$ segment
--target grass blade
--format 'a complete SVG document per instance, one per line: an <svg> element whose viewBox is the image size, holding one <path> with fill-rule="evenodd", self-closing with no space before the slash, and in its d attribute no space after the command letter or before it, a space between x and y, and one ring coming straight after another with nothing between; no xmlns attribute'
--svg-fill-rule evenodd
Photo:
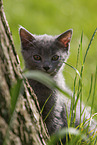
<svg viewBox="0 0 97 145"><path fill-rule="evenodd" d="M96 28L93 34L88 46L84 57L83 64L85 63L86 57L87 55L92 42L97 31L97 28Z"/></svg>
<svg viewBox="0 0 97 145"><path fill-rule="evenodd" d="M65 64L75 70L79 77L80 77L80 73L79 72L76 68L69 64L65 62L64 61Z"/></svg>
<svg viewBox="0 0 97 145"><path fill-rule="evenodd" d="M6 143L6 139L7 139L9 135L9 131L12 124L12 119L14 118L15 114L15 109L17 102L17 101L19 97L22 84L22 79L18 79L16 84L14 84L10 91L11 99L11 109L10 107L11 111L11 114L9 123L6 133L3 144L4 145L8 144Z"/></svg>
<svg viewBox="0 0 97 145"><path fill-rule="evenodd" d="M51 95L49 95L49 96L46 100L40 112L41 115L43 111L45 106L49 99L50 99Z"/></svg>
<svg viewBox="0 0 97 145"><path fill-rule="evenodd" d="M83 56L82 51L82 47L83 35L83 31L82 31L80 44L80 56L82 66L83 64Z"/></svg>
<svg viewBox="0 0 97 145"><path fill-rule="evenodd" d="M49 88L52 89L56 89L62 93L63 94L70 98L71 98L70 94L67 94L69 93L65 90L61 89L51 77L46 73L39 71L28 71L24 73L24 76L30 79L36 80L43 84Z"/></svg>
<svg viewBox="0 0 97 145"><path fill-rule="evenodd" d="M75 92L76 82L77 81L77 72L75 76L75 79L74 80L73 98L71 99L71 110L70 110L70 113L72 113L72 116L73 116L73 114L74 114L73 123L72 123L72 128L74 126L75 118L77 116L75 114L76 114L76 108L74 108L74 104L75 104L75 94L77 93ZM77 54L76 70L78 66L78 62L79 62L79 53L80 53L80 43L78 48L78 53ZM73 106L73 109L72 106ZM74 113L73 113L74 112Z"/></svg>
<svg viewBox="0 0 97 145"><path fill-rule="evenodd" d="M17 101L18 98L20 93L22 81L22 79L18 79L16 84L14 84L10 91L11 97L11 114L13 114L13 112L14 112Z"/></svg>

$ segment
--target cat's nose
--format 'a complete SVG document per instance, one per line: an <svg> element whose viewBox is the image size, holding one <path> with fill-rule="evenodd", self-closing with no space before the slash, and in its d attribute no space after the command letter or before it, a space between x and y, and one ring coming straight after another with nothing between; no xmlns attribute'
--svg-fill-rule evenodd
<svg viewBox="0 0 97 145"><path fill-rule="evenodd" d="M44 68L43 66L44 70L48 71L50 68L49 66L44 66Z"/></svg>

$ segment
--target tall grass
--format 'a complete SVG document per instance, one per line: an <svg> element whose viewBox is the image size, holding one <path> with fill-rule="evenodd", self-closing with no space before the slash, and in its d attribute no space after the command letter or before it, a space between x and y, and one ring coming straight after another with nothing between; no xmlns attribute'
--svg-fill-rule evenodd
<svg viewBox="0 0 97 145"><path fill-rule="evenodd" d="M67 118L68 119L70 120L67 122L70 122L71 117L74 114L73 122L69 128L68 129L66 128L63 129L51 137L51 139L48 143L48 145L55 144L58 140L58 138L62 138L64 135L69 134L70 141L68 141L68 137L66 143L67 145L80 144L96 144L97 142L96 140L97 136L93 137L94 134L88 138L87 139L87 134L89 134L89 124L91 120L97 114L96 112L93 116L93 107L95 95L96 87L97 70L97 66L96 69L95 75L91 74L91 81L89 91L89 93L87 97L87 103L89 99L92 94L92 101L90 114L90 118L89 118L86 120L84 115L83 121L81 124L81 119L84 112L86 108L86 106L85 104L83 111L81 107L82 105L82 90L84 89L82 83L83 85L82 79L83 81L83 74L84 66L86 59L88 53L92 42L96 33L97 29L97 27L93 34L90 41L85 53L84 57L83 58L82 51L83 33L82 31L81 40L78 49L78 53L77 57L76 68L75 68L69 64L65 63L67 65L71 68L75 70L76 74L74 79L74 83L73 96L71 100L71 110L68 118L68 115ZM74 123L76 118L76 109L79 98L80 100L80 123L78 127L79 128L79 132L77 132L78 130L70 127L74 127ZM77 68L79 62L79 58L81 62L80 70L80 74ZM86 128L85 127L86 122L87 120L88 122L88 124ZM77 78L79 83L77 85ZM75 89L77 86L77 92ZM62 142L59 143L62 144ZM77 93L77 98L76 96ZM73 109L72 107L73 105ZM84 128L84 132L83 130Z"/></svg>

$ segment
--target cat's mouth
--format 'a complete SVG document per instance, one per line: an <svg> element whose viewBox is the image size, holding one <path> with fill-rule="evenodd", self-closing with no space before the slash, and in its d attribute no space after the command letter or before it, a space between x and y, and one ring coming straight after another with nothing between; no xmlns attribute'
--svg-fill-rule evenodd
<svg viewBox="0 0 97 145"><path fill-rule="evenodd" d="M57 72L58 71L55 69L56 70L52 69L52 67L41 67L43 68L39 68L35 69L38 70L42 72L46 73L51 76L54 76Z"/></svg>
<svg viewBox="0 0 97 145"><path fill-rule="evenodd" d="M58 72L54 71L48 71L50 70L46 71L42 71L44 72L51 76L53 76Z"/></svg>

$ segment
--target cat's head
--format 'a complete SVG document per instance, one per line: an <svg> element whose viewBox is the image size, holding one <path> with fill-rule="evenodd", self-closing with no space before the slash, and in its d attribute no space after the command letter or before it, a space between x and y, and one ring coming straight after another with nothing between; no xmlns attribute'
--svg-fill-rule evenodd
<svg viewBox="0 0 97 145"><path fill-rule="evenodd" d="M21 43L22 53L24 58L25 64L27 69L34 70L40 70L50 74L51 75L52 75L56 74L62 65L64 61L66 61L68 56L70 44L70 42L72 34L72 29L68 30L60 35L56 36L52 36L44 34L45 35L34 35L27 31L25 28L21 27L20 27L19 31Z"/></svg>

